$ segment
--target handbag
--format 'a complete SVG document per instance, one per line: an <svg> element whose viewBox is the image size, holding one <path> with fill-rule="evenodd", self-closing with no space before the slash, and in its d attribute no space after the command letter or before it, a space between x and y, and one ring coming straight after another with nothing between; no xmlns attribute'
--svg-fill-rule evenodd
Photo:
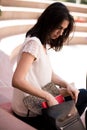
<svg viewBox="0 0 87 130"><path fill-rule="evenodd" d="M77 110L75 106L75 104L73 100L68 100L70 101L66 101L60 104L52 106L47 108L43 108L42 110L42 114L46 120L47 120L49 124L50 130L85 130L85 129L79 115Z"/></svg>
<svg viewBox="0 0 87 130"><path fill-rule="evenodd" d="M37 115L41 115L42 113L42 102L45 102L45 100L41 98L37 97L33 95L29 94L28 96L24 97L24 98L23 100L24 104L29 111ZM59 95L59 91L55 84L52 82L49 83L42 87L42 88L44 91L48 91L50 93L55 97L58 95Z"/></svg>

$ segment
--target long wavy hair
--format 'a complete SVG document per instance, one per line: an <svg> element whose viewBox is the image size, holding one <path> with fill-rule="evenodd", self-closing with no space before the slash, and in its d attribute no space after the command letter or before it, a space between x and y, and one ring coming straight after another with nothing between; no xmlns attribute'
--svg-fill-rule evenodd
<svg viewBox="0 0 87 130"><path fill-rule="evenodd" d="M52 48L56 50L60 50L62 47L64 42L68 39L69 35L73 30L74 24L74 18L70 15L69 11L65 5L59 2L54 2L56 3L53 3L46 8L43 12L38 19L36 24L26 33L26 37L28 36L32 37L34 36L38 37L43 45L46 46L46 44L49 44L50 46L50 48ZM62 35L63 36L60 36L56 39L54 39L48 38L50 34L54 29L58 28L64 20L68 20L69 21L69 25L68 26L64 31Z"/></svg>

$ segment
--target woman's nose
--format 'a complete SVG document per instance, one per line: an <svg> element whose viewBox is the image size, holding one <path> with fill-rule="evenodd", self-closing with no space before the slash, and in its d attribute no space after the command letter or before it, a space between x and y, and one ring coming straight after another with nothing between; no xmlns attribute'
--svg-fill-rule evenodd
<svg viewBox="0 0 87 130"><path fill-rule="evenodd" d="M60 35L62 35L64 30L62 28L60 31Z"/></svg>

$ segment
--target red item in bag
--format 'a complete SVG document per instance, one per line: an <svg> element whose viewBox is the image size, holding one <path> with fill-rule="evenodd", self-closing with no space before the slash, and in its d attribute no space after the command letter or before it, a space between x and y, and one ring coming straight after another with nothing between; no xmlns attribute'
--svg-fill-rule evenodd
<svg viewBox="0 0 87 130"><path fill-rule="evenodd" d="M56 96L55 98L58 102L59 104L63 102L64 102L64 97L61 95ZM47 108L48 107L47 102L42 102L42 106L43 108Z"/></svg>

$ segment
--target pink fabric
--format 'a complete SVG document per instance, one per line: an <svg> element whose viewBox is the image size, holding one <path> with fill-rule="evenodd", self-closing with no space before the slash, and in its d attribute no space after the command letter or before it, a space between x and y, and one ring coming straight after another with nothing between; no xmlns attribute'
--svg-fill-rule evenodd
<svg viewBox="0 0 87 130"><path fill-rule="evenodd" d="M9 112L10 113L12 113L11 104L13 92L13 88L12 87L8 87L0 86L0 108L2 108Z"/></svg>
<svg viewBox="0 0 87 130"><path fill-rule="evenodd" d="M0 86L0 104L11 102L12 100L13 91L13 87L8 87Z"/></svg>
<svg viewBox="0 0 87 130"><path fill-rule="evenodd" d="M12 71L12 68L10 62L9 56L2 51L0 49L0 86L7 87L11 87Z"/></svg>
<svg viewBox="0 0 87 130"><path fill-rule="evenodd" d="M11 104L11 102L7 102L9 103L4 103L0 105L0 109L1 108L9 112L10 113L12 113Z"/></svg>
<svg viewBox="0 0 87 130"><path fill-rule="evenodd" d="M8 112L3 109L0 108L0 130L35 130L35 128L34 128L29 125L18 119L14 116L13 115L8 113Z"/></svg>

